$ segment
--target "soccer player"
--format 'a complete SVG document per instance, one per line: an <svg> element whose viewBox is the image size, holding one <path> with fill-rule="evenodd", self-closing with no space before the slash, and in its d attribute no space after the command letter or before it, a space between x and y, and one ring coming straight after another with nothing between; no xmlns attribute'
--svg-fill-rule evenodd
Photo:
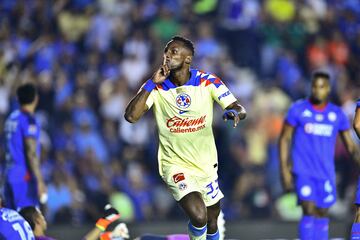
<svg viewBox="0 0 360 240"><path fill-rule="evenodd" d="M19 213L29 224L35 236L35 240L53 240L55 239L45 236L45 232L47 228L47 223L42 213L39 209L32 206L28 207L25 207L20 210Z"/></svg>
<svg viewBox="0 0 360 240"><path fill-rule="evenodd" d="M356 205L356 213L354 222L352 226L351 235L351 240L359 240L360 238L360 179L359 177L358 183L356 197L355 203ZM357 101L356 110L354 119L353 124L354 129L358 137L360 138L360 97Z"/></svg>
<svg viewBox="0 0 360 240"><path fill-rule="evenodd" d="M35 238L32 230L30 226L19 213L11 209L6 208L2 207L2 202L0 197L0 240L35 240Z"/></svg>
<svg viewBox="0 0 360 240"><path fill-rule="evenodd" d="M217 171L218 167L217 154L212 128L213 112L213 101L215 100L225 111L223 120L232 119L234 128L246 116L246 112L233 95L220 79L213 74L190 68L194 52L193 42L185 38L176 36L169 41L164 49L163 64L141 88L128 105L125 112L125 119L133 124L140 119L143 114L153 106L154 113L159 131L159 143L158 158L160 175L171 191L173 196L190 219L188 226L190 239L219 239L217 220L220 210L220 200L223 196L218 184L218 178Z"/></svg>
<svg viewBox="0 0 360 240"><path fill-rule="evenodd" d="M10 114L5 123L5 139L6 143L5 154L6 159L5 184L4 191L6 207L13 209L18 210L26 206L39 206L39 198L46 198L46 187L39 167L40 147L40 128L34 116L35 109L38 103L38 96L36 87L31 82L18 87L17 92L18 101L20 105L20 109L16 110ZM41 199L45 201L47 199Z"/></svg>
<svg viewBox="0 0 360 240"><path fill-rule="evenodd" d="M109 240L114 239L118 240L129 239L129 233L126 224L119 221L120 216L119 212L110 205L106 205L105 209L104 216L99 219L98 220L95 227L86 234L83 238L83 240L98 240L96 239L105 240ZM19 213L20 213L23 217L30 225L33 232L35 236L35 240L54 240L54 239L44 235L47 227L47 223L43 215L39 209L34 207L26 207L21 209Z"/></svg>
<svg viewBox="0 0 360 240"><path fill-rule="evenodd" d="M342 110L337 106L329 102L328 99L330 92L329 73L318 71L313 74L311 86L311 95L309 99L300 100L296 102L289 108L281 134L279 142L280 152L281 174L283 185L285 191L291 191L294 187L300 204L303 210L303 216L299 224L299 236L301 240L319 240L328 239L328 226L329 220L327 214L329 207L335 203L336 199L334 155L334 150L338 131L347 150L355 158L359 157L356 153L356 148L349 131L350 124Z"/></svg>

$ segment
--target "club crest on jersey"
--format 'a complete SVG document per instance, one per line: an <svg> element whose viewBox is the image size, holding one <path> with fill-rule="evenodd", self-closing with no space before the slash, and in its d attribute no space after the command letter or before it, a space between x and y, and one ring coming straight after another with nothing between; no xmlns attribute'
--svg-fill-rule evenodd
<svg viewBox="0 0 360 240"><path fill-rule="evenodd" d="M187 187L186 183L182 182L177 186L180 188L178 189L182 191L185 190Z"/></svg>
<svg viewBox="0 0 360 240"><path fill-rule="evenodd" d="M184 109L188 108L191 104L191 99L189 95L185 93L180 93L176 98L176 103L178 107Z"/></svg>
<svg viewBox="0 0 360 240"><path fill-rule="evenodd" d="M173 179L174 183L177 183L181 181L185 180L185 178L184 173L178 173L174 175L173 174Z"/></svg>
<svg viewBox="0 0 360 240"><path fill-rule="evenodd" d="M324 116L321 114L316 114L315 116L315 120L318 121L323 121L324 120Z"/></svg>

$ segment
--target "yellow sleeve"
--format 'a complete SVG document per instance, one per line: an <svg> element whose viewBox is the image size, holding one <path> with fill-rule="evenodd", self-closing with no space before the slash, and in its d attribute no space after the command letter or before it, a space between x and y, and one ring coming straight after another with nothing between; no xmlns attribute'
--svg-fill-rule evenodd
<svg viewBox="0 0 360 240"><path fill-rule="evenodd" d="M237 100L234 96L222 81L221 84L217 87L216 85L212 84L209 86L210 88L212 98L224 109Z"/></svg>

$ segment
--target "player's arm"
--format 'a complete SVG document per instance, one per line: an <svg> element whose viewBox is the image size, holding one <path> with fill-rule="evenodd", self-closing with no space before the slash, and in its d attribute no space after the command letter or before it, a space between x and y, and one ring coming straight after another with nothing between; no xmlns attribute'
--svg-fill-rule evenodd
<svg viewBox="0 0 360 240"><path fill-rule="evenodd" d="M359 139L360 139L360 107L357 107L354 118L353 123L353 127Z"/></svg>
<svg viewBox="0 0 360 240"><path fill-rule="evenodd" d="M152 79L149 80L144 84L140 90L135 96L129 103L126 108L124 116L127 121L131 123L133 123L137 122L148 109L146 102L151 92L156 86L156 84L159 84L163 82L169 76L170 72L169 67L166 65L162 65L153 75Z"/></svg>
<svg viewBox="0 0 360 240"><path fill-rule="evenodd" d="M352 138L349 130L344 130L346 131L340 131L340 136L347 150L351 155L354 160L360 165L360 153L358 148L354 142Z"/></svg>
<svg viewBox="0 0 360 240"><path fill-rule="evenodd" d="M294 127L290 125L285 122L282 129L279 140L279 156L280 160L281 176L283 187L286 192L293 190L293 181L291 172L290 153L290 149L292 142L293 135L294 131Z"/></svg>
<svg viewBox="0 0 360 240"><path fill-rule="evenodd" d="M229 120L227 119L234 120L233 127L235 128L241 120L245 119L246 117L246 111L244 107L237 101L235 101L227 107L226 106L226 110L223 116L224 121L225 121Z"/></svg>
<svg viewBox="0 0 360 240"><path fill-rule="evenodd" d="M96 227L95 227L87 233L83 238L83 240L98 240L102 231Z"/></svg>
<svg viewBox="0 0 360 240"><path fill-rule="evenodd" d="M28 138L25 138L25 148L27 160L30 169L37 181L38 186L38 190L39 200L46 192L46 188L40 169L40 160L36 152L37 144L35 139L30 137L26 137Z"/></svg>
<svg viewBox="0 0 360 240"><path fill-rule="evenodd" d="M146 102L151 92L148 91L143 88L142 88L129 103L126 108L124 116L125 118L128 122L133 123L137 122L148 109Z"/></svg>
<svg viewBox="0 0 360 240"><path fill-rule="evenodd" d="M110 205L106 205L104 209L105 211L103 216L97 220L95 227L88 232L83 238L82 240L98 240L98 239L102 240L115 238L120 240L121 239L128 239L129 237L129 232L127 227L126 224L122 223L119 221L120 215L118 211Z"/></svg>

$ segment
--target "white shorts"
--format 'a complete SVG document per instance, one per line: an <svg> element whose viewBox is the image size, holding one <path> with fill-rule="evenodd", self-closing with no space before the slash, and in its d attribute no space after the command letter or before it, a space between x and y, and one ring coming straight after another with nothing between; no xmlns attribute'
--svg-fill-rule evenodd
<svg viewBox="0 0 360 240"><path fill-rule="evenodd" d="M169 188L172 194L176 201L180 201L183 197L191 192L198 192L201 194L205 204L207 207L211 206L215 204L224 197L224 196L219 187L218 182L218 176L215 171L213 175L203 177L194 175L189 170L175 166L173 166L163 171L164 175L162 178Z"/></svg>

